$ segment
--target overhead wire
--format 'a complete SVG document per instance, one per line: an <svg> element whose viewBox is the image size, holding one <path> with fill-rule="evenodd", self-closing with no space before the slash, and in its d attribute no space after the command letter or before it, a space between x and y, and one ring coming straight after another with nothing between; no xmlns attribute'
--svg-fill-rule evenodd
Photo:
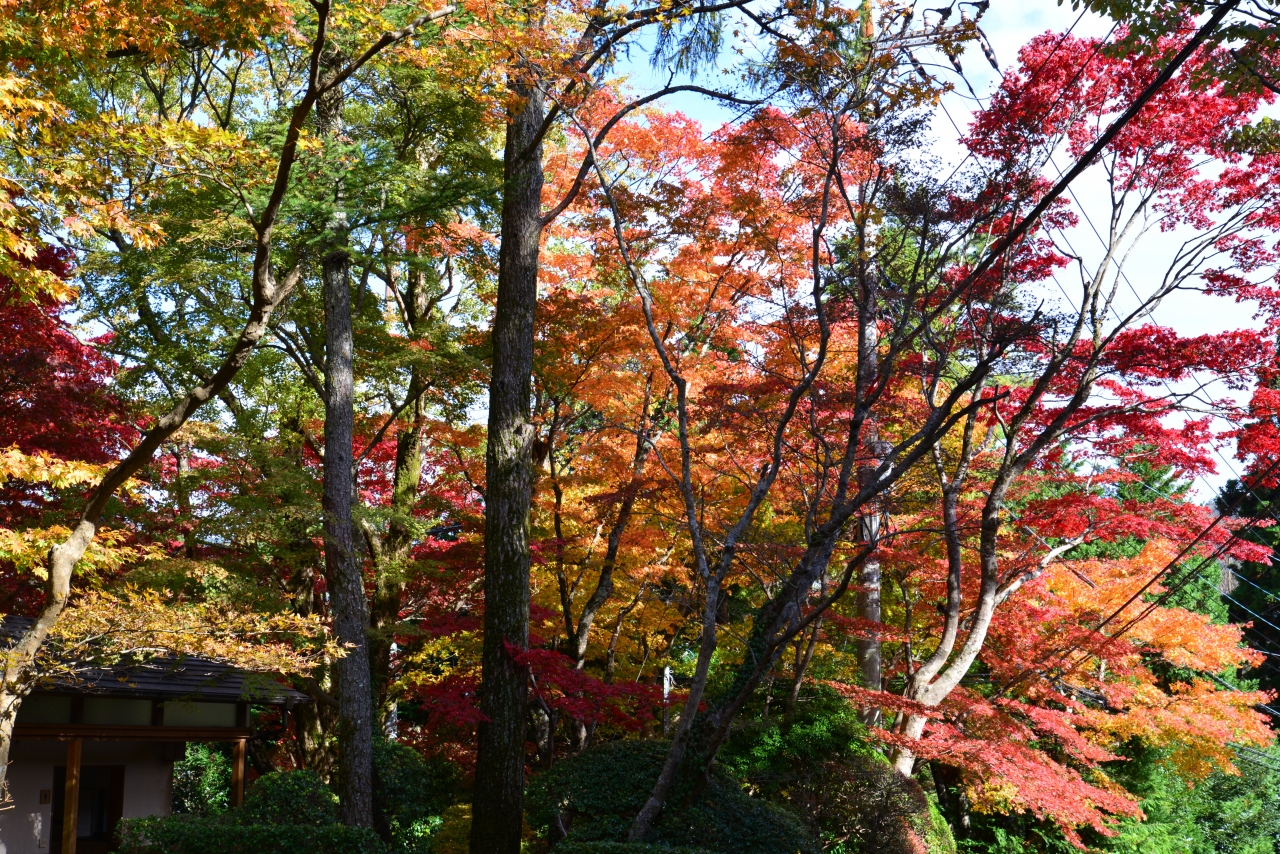
<svg viewBox="0 0 1280 854"><path fill-rule="evenodd" d="M1248 614L1273 629L1280 631L1280 627L1250 609L1229 595L1214 587L1213 589L1223 598L1235 605ZM1206 584L1210 583L1200 575L1200 579Z"/></svg>
<svg viewBox="0 0 1280 854"><path fill-rule="evenodd" d="M1253 651L1263 655L1276 657L1280 657L1280 653L1272 652L1255 648L1251 648Z"/></svg>
<svg viewBox="0 0 1280 854"><path fill-rule="evenodd" d="M1084 18L1088 10L1086 8L1081 10L1079 15L1067 30L1063 33L1047 56L1041 62L1016 94L1013 100L1020 100L1038 77L1040 73L1048 64ZM946 187L960 170L974 155L972 150L970 149L943 182L942 187ZM959 136L963 138L963 133L954 119L946 109L945 103L939 102ZM1074 78L1072 83L1065 87L1054 102L1046 112L1047 116L1074 83ZM1004 73L997 66L996 70L1002 82L1006 80ZM1109 39L1116 29L1114 25L1104 40ZM1082 73L1084 69L1092 60L1092 55L1078 73ZM975 99L980 105L982 100L975 95ZM960 97L965 97L960 92ZM968 85L967 79L965 79L966 85ZM911 52L907 51L909 57ZM963 79L964 74L960 72Z"/></svg>
<svg viewBox="0 0 1280 854"><path fill-rule="evenodd" d="M1113 635L1113 639L1123 634L1141 620L1146 618L1189 584L1193 579L1203 577L1198 574L1205 564L1218 558L1238 536L1238 532L1231 532L1229 536L1196 566L1187 570L1181 577L1166 587L1166 591L1149 604L1147 608ZM1149 582L1110 618L1102 623L1102 627L1120 613L1155 583L1161 575L1177 566L1181 556L1188 550L1184 549L1180 556L1172 561L1169 566ZM1219 516L1205 529L1204 533L1210 531L1224 516ZM1277 459L1269 469L1273 471L1280 467L1280 459ZM1252 521L1245 529L1254 524Z"/></svg>
<svg viewBox="0 0 1280 854"><path fill-rule="evenodd" d="M1262 587L1248 578L1232 569L1228 565L1227 571L1238 580L1250 585L1271 599L1280 602L1280 596ZM1270 550L1272 555L1273 559L1280 559L1275 550Z"/></svg>
<svg viewBox="0 0 1280 854"><path fill-rule="evenodd" d="M1250 496L1254 498L1273 520L1280 524L1280 519L1270 508L1269 503L1262 499L1244 477L1239 474L1227 458L1215 447L1214 452ZM1080 201L1074 187L1068 187L1067 191L1078 209L1104 249L1108 248L1107 242L1090 216L1087 209ZM1127 271L1122 266L1118 271L1118 275L1138 301L1139 308L1143 305L1143 300L1129 277ZM1221 594L1243 610L1272 627L1280 631L1280 627L1253 612L1226 594ZM1075 310L1074 302L1054 272L1052 276L1054 282ZM1062 236L1069 250L1078 257L1080 257L1063 229L1058 230ZM1168 393L1172 396L1177 394L1169 383L1167 379L1160 380ZM1113 303L1110 307L1117 320L1121 319L1118 309ZM1152 322L1155 322L1154 307L1147 312L1147 316L1151 318ZM1047 161L1055 168L1058 168L1051 153ZM1214 491L1203 474L1198 474L1199 478ZM1279 597L1259 587L1265 593L1280 602ZM1136 619L1141 619L1151 612L1150 608ZM1265 476L1259 479L1265 480ZM1063 170L1059 169L1060 175ZM1237 573L1232 573L1239 577Z"/></svg>
<svg viewBox="0 0 1280 854"><path fill-rule="evenodd" d="M1280 773L1280 763L1272 755L1240 745L1231 745L1232 749L1236 753L1238 758L1248 763L1269 769L1274 772Z"/></svg>
<svg viewBox="0 0 1280 854"><path fill-rule="evenodd" d="M1097 634L1118 617L1131 605L1140 599L1162 578L1177 567L1185 556L1193 550L1226 516L1218 516L1118 608L1100 622L1092 631ZM1112 644L1167 601L1189 583L1193 576L1188 573L1183 575L1181 579L1167 586L1166 591L1149 604L1142 612L1106 638L1103 649ZM1065 648L1051 651L1041 658L1041 663L1034 667L1025 669L1009 683L1009 687L1031 672L1048 673L1055 658L1067 666L1069 656L1080 649L1081 643L1077 641ZM1234 531L1229 537L1195 567L1197 574L1209 560L1214 560L1237 535ZM1095 654L1086 651L1082 659L1071 666L1061 668L1061 672L1069 672L1077 668ZM1269 469L1280 468L1280 458Z"/></svg>
<svg viewBox="0 0 1280 854"><path fill-rule="evenodd" d="M1251 632L1263 643L1280 649L1280 639L1272 638L1251 624L1238 624L1246 635ZM1214 586L1215 593L1273 628L1280 628L1256 614L1226 592ZM1236 572L1226 563L1222 563L1223 569L1236 578L1250 584L1269 598L1280 601L1280 597L1265 589ZM1157 490L1149 484L1139 481L1140 485L1158 497L1176 505L1179 503L1170 496ZM1256 644L1250 643L1249 648L1253 651L1269 657L1280 658L1280 653L1258 648ZM1269 661L1264 661L1261 665L1280 675L1280 668ZM1272 549L1273 558L1278 555ZM1210 583L1205 579L1205 584Z"/></svg>
<svg viewBox="0 0 1280 854"><path fill-rule="evenodd" d="M1210 555L1201 559L1194 569L1189 570L1167 587L1165 592L1161 595L1137 616L1131 620L1108 638L1107 644L1111 643L1130 630L1139 622L1149 616L1157 608L1174 596L1195 578L1204 578L1199 574L1208 561L1215 560L1223 553L1233 540L1237 539L1240 533L1255 526L1256 519L1238 531L1232 532ZM1181 550L1175 558L1168 563L1134 594L1118 609L1103 620L1094 631L1099 632L1120 615L1135 601L1143 595L1161 578L1176 568L1183 557L1217 526L1227 514L1222 514L1216 518L1189 543ZM1055 101L1046 112L1050 112L1087 68L1102 46L1115 30L1114 26L1105 39L1099 42L1090 58L1083 63L1071 83L1064 87ZM1106 243L1100 232L1089 216L1086 208L1081 204L1077 195L1072 187L1066 187L1067 191L1095 234L1105 247ZM1075 312L1081 310L1075 308L1073 300L1065 287L1055 273L1051 273L1052 279ZM1236 475L1237 479L1254 498L1265 505L1243 478L1239 476L1219 452L1218 455ZM941 103L942 109L948 120L959 136L963 137L963 133L955 119L944 103ZM1127 271L1121 269L1120 274L1124 281L1139 301L1139 307L1143 306L1141 298L1128 276ZM1070 34L1070 29L1059 41L1053 50L1040 67L1043 68ZM950 181L972 154L971 150L957 167L952 172L946 181ZM1051 653L1051 655L1064 657L1072 652L1073 648L1068 648L1065 652L1057 653ZM1110 307L1117 320L1122 319L1117 309L1113 303ZM1172 395L1176 394L1166 380L1162 380L1168 392ZM1268 473L1280 465L1280 460L1276 460L1269 468ZM1049 164L1057 168L1051 152L1048 158ZM1146 313L1154 321L1154 308ZM1274 628L1280 628L1262 618L1258 618ZM1072 29L1080 23L1083 13L1072 26ZM1074 249L1064 234L1069 249L1074 253ZM1039 72L1039 67L1036 72L1028 82L1028 86ZM1253 612L1236 603L1240 607L1256 617ZM981 106L981 99L974 97ZM1086 653L1085 660L1090 656ZM1266 477L1264 473L1262 480ZM1280 518L1275 521L1280 522Z"/></svg>
<svg viewBox="0 0 1280 854"><path fill-rule="evenodd" d="M1228 564L1223 564L1224 570L1236 579L1245 583L1256 589L1265 596L1280 603L1280 596L1258 584L1242 574L1236 571ZM1139 481L1139 485L1158 497L1176 505L1180 504L1177 500L1170 496L1157 490L1149 484ZM1272 548L1267 548L1274 561L1280 562L1280 553ZM1267 514L1272 515L1273 519L1275 514Z"/></svg>

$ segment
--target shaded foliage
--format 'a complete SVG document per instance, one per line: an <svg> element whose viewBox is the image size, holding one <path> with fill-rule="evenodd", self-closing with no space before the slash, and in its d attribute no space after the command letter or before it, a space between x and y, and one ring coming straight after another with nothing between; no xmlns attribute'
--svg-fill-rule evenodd
<svg viewBox="0 0 1280 854"><path fill-rule="evenodd" d="M660 741L621 741L604 744L562 761L530 782L528 799L530 824L553 839L562 838L571 843L624 842L631 821L647 799L649 787L662 765L668 745ZM761 799L749 797L737 782L724 773L716 775L703 791L696 791L690 783L674 794L648 841L660 845L702 849L730 854L779 854L783 852L815 852L820 849L812 835L796 817Z"/></svg>
<svg viewBox="0 0 1280 854"><path fill-rule="evenodd" d="M226 745L192 742L187 744L184 758L174 763L173 772L172 810L174 814L183 814L207 816L220 814L226 811L230 806L231 763Z"/></svg>
<svg viewBox="0 0 1280 854"><path fill-rule="evenodd" d="M457 766L438 758L426 759L416 750L398 742L380 739L374 742L373 762L374 772L374 824L393 852L417 852L430 850L430 838L440 827L442 814L457 798L461 775Z"/></svg>
<svg viewBox="0 0 1280 854"><path fill-rule="evenodd" d="M869 734L851 707L829 689L821 686L802 695L794 712L782 717L746 721L733 734L720 753L720 762L759 796L785 804L804 819L821 838L824 850L865 854L913 854L923 849L939 854L955 849L949 831L919 783L898 773L869 740Z"/></svg>
<svg viewBox="0 0 1280 854"><path fill-rule="evenodd" d="M192 816L172 816L129 819L121 821L117 853L122 854L336 854L385 854L386 846L371 829L332 824L323 826L299 825L237 825L215 818Z"/></svg>

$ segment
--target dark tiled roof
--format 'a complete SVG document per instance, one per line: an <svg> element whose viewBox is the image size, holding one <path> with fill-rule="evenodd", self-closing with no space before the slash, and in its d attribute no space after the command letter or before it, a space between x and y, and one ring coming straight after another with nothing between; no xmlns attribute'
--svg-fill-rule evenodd
<svg viewBox="0 0 1280 854"><path fill-rule="evenodd" d="M82 669L73 676L51 678L39 684L38 691L156 699L191 699L233 701L243 700L266 705L277 705L313 702L309 696L290 687L273 681L270 676L249 672L220 662L193 656L162 656L140 662ZM33 619L14 616L0 616L0 640L6 647L33 624Z"/></svg>

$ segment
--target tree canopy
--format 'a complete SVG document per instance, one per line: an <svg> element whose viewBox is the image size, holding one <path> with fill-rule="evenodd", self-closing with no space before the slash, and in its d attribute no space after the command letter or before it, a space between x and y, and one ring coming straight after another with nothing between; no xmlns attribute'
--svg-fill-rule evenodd
<svg viewBox="0 0 1280 854"><path fill-rule="evenodd" d="M1262 819L1280 786L1274 732L1280 591L1274 566L1280 295L1280 148L1273 144L1275 17L1265 4L1089 4L1117 25L1106 39L1047 31L1001 58L982 29L988 2L927 10L897 3L472 1L456 2L0 3L0 613L36 618L0 659L0 786L22 701L52 673L159 653L207 655L285 681L315 699L251 748L269 818L225 806L224 758L202 747L179 763L175 806L200 818L131 828L122 839L183 847L223 826L237 841L312 809L353 845L482 854L685 851L1275 851L1280 831ZM1000 78L953 141L938 128L967 88L961 59L997 65ZM1208 334L1158 323L1156 311L1192 292L1233 320ZM1230 446L1243 469L1212 503L1195 481L1218 472Z"/></svg>

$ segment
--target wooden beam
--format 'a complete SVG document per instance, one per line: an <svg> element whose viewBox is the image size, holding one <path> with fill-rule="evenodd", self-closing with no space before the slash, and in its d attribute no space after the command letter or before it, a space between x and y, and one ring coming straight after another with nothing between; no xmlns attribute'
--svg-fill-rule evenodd
<svg viewBox="0 0 1280 854"><path fill-rule="evenodd" d="M244 796L246 755L247 740L242 738L234 743L233 749L231 793L231 807L237 807L242 805Z"/></svg>
<svg viewBox="0 0 1280 854"><path fill-rule="evenodd" d="M79 738L69 740L67 746L61 854L76 854L78 805L80 786L82 742Z"/></svg>
<svg viewBox="0 0 1280 854"><path fill-rule="evenodd" d="M17 724L14 729L14 738L37 740L62 740L73 739L98 740L155 741L233 742L253 735L252 729L236 727L184 727L174 726L51 724Z"/></svg>

